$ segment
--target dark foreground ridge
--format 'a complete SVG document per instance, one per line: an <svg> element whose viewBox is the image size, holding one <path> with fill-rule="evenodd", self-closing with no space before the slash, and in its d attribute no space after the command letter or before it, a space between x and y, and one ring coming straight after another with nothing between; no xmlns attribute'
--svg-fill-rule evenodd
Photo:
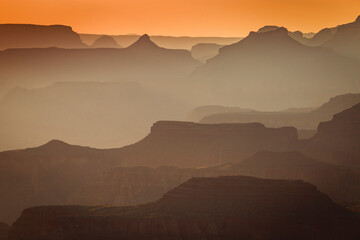
<svg viewBox="0 0 360 240"><path fill-rule="evenodd" d="M359 215L348 211L335 204L325 195L319 192L314 186L301 181L277 180L270 180L247 177L238 176L234 177L202 178L193 178L166 194L159 200L155 202L132 207L95 206L93 207L69 206L37 207L24 210L20 218L13 224L10 234L10 239L16 240L45 239L110 239L254 239L358 239L360 235L359 225L360 221Z"/></svg>

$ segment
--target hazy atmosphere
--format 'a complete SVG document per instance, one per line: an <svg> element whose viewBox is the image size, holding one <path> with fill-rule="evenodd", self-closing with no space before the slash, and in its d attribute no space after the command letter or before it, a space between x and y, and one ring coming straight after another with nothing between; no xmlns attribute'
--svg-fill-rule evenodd
<svg viewBox="0 0 360 240"><path fill-rule="evenodd" d="M353 0L295 0L258 1L212 0L178 1L152 0L114 1L83 0L69 1L25 0L0 1L0 240L165 240L169 239L194 240L254 239L259 240L360 240L360 2Z"/></svg>

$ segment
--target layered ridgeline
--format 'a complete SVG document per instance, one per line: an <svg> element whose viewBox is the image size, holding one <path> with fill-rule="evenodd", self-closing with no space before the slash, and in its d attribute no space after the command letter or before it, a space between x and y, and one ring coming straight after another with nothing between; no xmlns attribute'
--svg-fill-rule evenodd
<svg viewBox="0 0 360 240"><path fill-rule="evenodd" d="M151 40L155 42L158 45L165 48L174 49L183 49L190 50L194 46L198 44L214 44L225 45L232 44L242 39L241 37L202 37L180 36L161 36L151 35ZM129 46L136 41L142 36L138 35L108 35L111 37L119 44L124 47ZM79 34L83 42L89 45L93 44L96 40L102 36L97 34Z"/></svg>
<svg viewBox="0 0 360 240"><path fill-rule="evenodd" d="M216 105L206 105L204 106L200 106L195 108L190 111L187 117L187 120L193 122L200 122L203 118L217 114L228 113L248 112L254 111L254 110L237 107L231 107Z"/></svg>
<svg viewBox="0 0 360 240"><path fill-rule="evenodd" d="M309 155L314 157L320 160L342 165L355 165L359 166L360 162L360 149L359 145L360 141L360 104L356 105L335 115L332 120L320 123L316 135L309 140L302 143L301 149Z"/></svg>
<svg viewBox="0 0 360 240"><path fill-rule="evenodd" d="M201 43L194 45L191 49L191 53L194 58L202 62L206 62L207 60L212 58L219 54L219 50L220 48L224 46L225 45L221 45L213 43Z"/></svg>
<svg viewBox="0 0 360 240"><path fill-rule="evenodd" d="M236 101L249 108L256 109L284 109L293 106L314 106L319 105L329 97L355 91L359 91L360 85L358 78L360 71L360 61L342 56L329 49L321 47L311 47L305 46L290 37L288 32L284 27L276 30L261 33L251 32L249 36L237 43L221 48L219 55L209 60L192 74L192 87L196 89L203 102L227 105L233 105ZM207 95L201 93L200 89L208 91Z"/></svg>
<svg viewBox="0 0 360 240"><path fill-rule="evenodd" d="M174 120L183 118L189 108L187 103L157 89L151 88L135 82L65 82L54 84L46 88L31 89L17 88L8 93L4 99L0 101L0 150L18 149L41 145L53 139L58 139L75 144L103 148L119 147L135 143L148 134L153 123L161 119Z"/></svg>
<svg viewBox="0 0 360 240"><path fill-rule="evenodd" d="M152 203L131 207L96 206L92 207L70 206L37 207L24 210L20 218L13 224L10 234L10 239L16 240L45 239L124 239L246 239L252 238L263 239L354 239L360 237L360 231L358 227L360 220L359 215L351 212L335 204L325 195L321 193L312 185L300 181L278 180L269 180L237 176L239 177L194 178L167 193L159 200Z"/></svg>
<svg viewBox="0 0 360 240"><path fill-rule="evenodd" d="M296 128L282 128L276 129L266 128L260 124L242 124L206 125L182 122L158 122L153 126L149 135L138 143L123 148L104 150L96 149L70 145L60 141L52 141L42 146L28 149L4 152L0 153L0 190L6 197L0 199L0 221L12 222L17 217L22 209L32 206L54 204L67 204L74 194L82 189L84 185L97 179L105 171L115 167L140 166L157 167L161 166L194 167L203 167L221 164L231 161L238 161L252 155L258 151L264 150L275 151L285 151L293 146L297 141ZM9 188L9 184L14 187Z"/></svg>
<svg viewBox="0 0 360 240"><path fill-rule="evenodd" d="M300 31L297 31L293 32L289 31L288 34L291 38L303 44L307 43L315 34L313 33L304 33ZM277 30L282 27L272 25L268 25L261 28L256 32L261 33L269 32Z"/></svg>
<svg viewBox="0 0 360 240"><path fill-rule="evenodd" d="M273 112L266 112L246 110L237 108L228 108L224 107L212 108L201 108L195 109L191 112L191 116L195 115L204 116L198 121L201 123L233 123L256 122L262 123L268 127L293 126L300 130L309 130L316 129L320 122L331 120L334 114L341 112L359 103L360 103L360 94L344 94L332 98L321 106L314 109L289 109L285 111ZM204 109L210 109L206 112Z"/></svg>
<svg viewBox="0 0 360 240"><path fill-rule="evenodd" d="M148 35L143 35L140 39L127 48L120 49L98 48L76 49L45 48L29 49L9 49L0 52L0 70L1 86L0 96L2 96L10 89L15 86L30 87L44 86L59 81L92 81L141 80L162 79L177 78L185 76L192 72L201 63L193 59L190 52L185 50L172 50L159 47L151 41Z"/></svg>
<svg viewBox="0 0 360 240"><path fill-rule="evenodd" d="M60 25L52 25L48 26L27 24L0 24L0 50L3 50L11 48L46 48L50 47L69 48L79 48L88 47L81 40L79 35L70 28L72 27Z"/></svg>
<svg viewBox="0 0 360 240"><path fill-rule="evenodd" d="M83 204L87 205L96 204L131 205L140 204L156 200L167 191L179 185L192 177L227 176L235 176L239 175L260 177L270 179L285 179L302 180L315 185L321 191L327 194L334 200L341 203L350 204L360 202L360 171L355 169L348 168L322 163L307 157L299 152L277 152L261 151L246 159L241 161L204 168L189 168L165 167L154 168L144 167L124 167L114 168L105 172L95 180L87 183L79 191L74 193L69 199L68 204Z"/></svg>
<svg viewBox="0 0 360 240"><path fill-rule="evenodd" d="M104 35L95 40L91 47L96 48L120 48L121 46L110 36Z"/></svg>
<svg viewBox="0 0 360 240"><path fill-rule="evenodd" d="M350 23L341 25L336 28L331 38L323 43L322 46L330 48L339 53L343 55L360 59L360 43L359 45L360 37L360 15L355 22Z"/></svg>
<svg viewBox="0 0 360 240"><path fill-rule="evenodd" d="M358 157L359 142L355 134L360 123L356 110L358 105L342 113L347 120L338 121L335 129L347 129L340 134L327 135L322 133L335 131L320 127L318 135L307 141L297 141L296 128L267 128L258 123L242 124L201 124L181 122L158 122L153 126L149 135L138 143L119 149L102 150L69 145L59 141L52 141L42 147L0 153L0 175L1 191L7 197L1 199L1 220L8 222L14 221L22 209L33 206L55 204L105 204L131 204L154 200L161 194L193 176L247 175L270 178L303 179L314 184L338 202L355 203L359 201L359 174L357 170L360 161ZM243 160L262 150L281 152L286 152L290 149L300 149L313 159L309 159L301 154L291 153L278 154L266 152L248 160ZM328 165L326 162L350 165L350 167ZM8 182L16 184L14 188L8 188ZM189 168L183 169L162 166L170 166ZM153 169L147 167L161 167ZM315 161L320 159L323 163ZM331 140L336 137L336 142Z"/></svg>
<svg viewBox="0 0 360 240"><path fill-rule="evenodd" d="M317 33L313 35L308 34L304 34L299 31L293 32L289 32L289 36L295 40L305 45L310 46L319 46L331 49L340 54L346 56L360 59L360 48L359 44L360 36L360 16L353 22L339 25L335 27L325 28L321 30ZM281 27L275 26L266 26L262 28L257 32L267 32L276 30Z"/></svg>

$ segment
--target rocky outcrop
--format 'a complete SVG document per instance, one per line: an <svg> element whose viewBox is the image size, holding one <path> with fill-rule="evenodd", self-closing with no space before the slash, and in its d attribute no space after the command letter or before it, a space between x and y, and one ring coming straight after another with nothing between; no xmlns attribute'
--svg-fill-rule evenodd
<svg viewBox="0 0 360 240"><path fill-rule="evenodd" d="M12 48L46 48L50 47L69 48L78 48L87 47L82 42L78 34L72 30L72 28L68 26L58 25L52 25L48 26L25 24L0 24L0 50Z"/></svg>
<svg viewBox="0 0 360 240"><path fill-rule="evenodd" d="M289 33L288 33L291 38L303 44L305 44L309 39L304 36L309 34L305 34L300 31L290 32L289 30ZM261 28L256 32L261 33L263 33L275 31L281 28L281 27L270 25L268 25Z"/></svg>
<svg viewBox="0 0 360 240"><path fill-rule="evenodd" d="M194 178L167 193L159 200L155 202L132 207L97 206L93 207L40 207L25 210L20 218L13 224L10 234L10 239L16 240L45 239L123 239L240 239L244 238L267 239L355 239L360 236L359 223L359 215L350 212L336 205L325 195L321 193L312 185L299 181L277 180L269 180L238 176L239 177Z"/></svg>
<svg viewBox="0 0 360 240"><path fill-rule="evenodd" d="M307 154L321 160L337 164L346 165L360 165L360 104L356 105L335 115L332 120L320 123L318 129L317 134L311 139L302 143L302 147Z"/></svg>
<svg viewBox="0 0 360 240"><path fill-rule="evenodd" d="M258 123L234 124L201 124L186 122L159 121L152 126L151 132L148 136L136 144L123 148L123 155L126 160L127 164L155 167L160 166L169 165L181 167L205 167L233 161L238 161L250 156L256 152L262 150L283 151L292 147L298 142L296 129L291 127L277 128L267 128L263 125Z"/></svg>

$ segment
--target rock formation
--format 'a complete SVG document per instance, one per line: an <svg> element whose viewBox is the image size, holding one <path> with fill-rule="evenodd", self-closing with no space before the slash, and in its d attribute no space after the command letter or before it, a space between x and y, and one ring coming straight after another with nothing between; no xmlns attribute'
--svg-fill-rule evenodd
<svg viewBox="0 0 360 240"><path fill-rule="evenodd" d="M258 123L236 124L200 124L188 122L181 122L161 121L154 124L149 135L138 143L122 148L127 164L156 167L159 166L169 165L181 167L203 167L220 164L231 161L238 161L250 156L256 152L262 150L283 151L292 147L298 142L296 129L291 127L277 128L267 128L263 125Z"/></svg>
<svg viewBox="0 0 360 240"><path fill-rule="evenodd" d="M266 128L260 124L227 124L211 125L181 122L164 122L155 123L149 135L138 143L122 148L103 150L70 145L60 141L52 141L42 146L23 150L8 151L0 153L0 190L8 197L0 199L0 221L12 222L23 208L46 204L67 204L88 182L94 182L104 172L115 167L143 166L154 167L166 166L189 167L206 167L243 159L261 150L283 151L291 147L297 142L297 134L295 128L282 128L276 129ZM8 183L14 183L14 188L8 188ZM82 203L82 200L75 203Z"/></svg>
<svg viewBox="0 0 360 240"><path fill-rule="evenodd" d="M23 49L8 49L0 52L0 77L2 80L2 86L0 90L0 97L3 97L6 92L15 87L24 87L33 88L46 86L56 82L71 81L99 81L103 82L124 81L150 81L183 77L189 74L202 64L198 60L193 59L190 52L185 50L179 50L167 49L156 46L149 38L144 35L138 41L129 47L120 49L98 48L74 49L47 48Z"/></svg>
<svg viewBox="0 0 360 240"><path fill-rule="evenodd" d="M318 47L311 47L305 46L290 37L288 32L284 27L273 31L261 33L251 32L249 36L237 43L221 48L219 54L198 68L191 76L194 86L198 87L198 91L207 91L208 102L224 105L232 105L236 102L241 102L242 105L252 109L283 109L296 106L314 106L319 105L326 99L333 96L355 91L360 91L360 85L356 77L360 75L359 61L342 56L329 49Z"/></svg>
<svg viewBox="0 0 360 240"><path fill-rule="evenodd" d="M97 206L93 207L68 206L58 207L38 207L24 210L20 218L13 224L10 234L10 239L14 240L51 239L87 239L91 240L100 239L233 239L347 239L355 239L360 237L360 231L358 227L360 220L359 215L346 210L335 204L325 195L321 193L312 185L299 181L277 180L269 180L238 176L236 177L203 178L194 178L167 193L159 200L155 202L132 207Z"/></svg>
<svg viewBox="0 0 360 240"><path fill-rule="evenodd" d="M332 120L320 123L318 129L317 134L311 139L302 143L303 151L310 156L323 161L344 165L360 165L360 104L356 105L335 115Z"/></svg>
<svg viewBox="0 0 360 240"><path fill-rule="evenodd" d="M359 44L360 36L360 15L354 22L346 24L341 25L337 27L336 26L336 31L331 39L324 43L322 46L330 48L339 53L345 56L354 57L360 59L360 48Z"/></svg>
<svg viewBox="0 0 360 240"><path fill-rule="evenodd" d="M263 123L265 126L270 127L291 126L295 127L299 130L315 130L320 122L331 120L334 114L341 112L359 103L360 103L360 94L344 94L332 98L327 102L316 109L305 112L291 110L275 112L245 111L224 112L219 109L217 113L210 114L210 112L200 120L200 123L206 123L210 124L219 123L233 123L256 122Z"/></svg>
<svg viewBox="0 0 360 240"><path fill-rule="evenodd" d="M0 50L12 48L46 48L50 47L69 48L82 48L87 46L82 42L78 34L73 31L71 27L67 26L58 25L44 26L40 25L22 24L0 24Z"/></svg>
<svg viewBox="0 0 360 240"><path fill-rule="evenodd" d="M240 162L236 162L205 168L191 168L161 167L157 168L141 167L125 167L115 168L105 172L98 178L95 181L89 182L70 198L67 204L95 204L128 205L142 204L146 202L154 201L166 192L193 177L237 176L242 175L258 177L270 179L283 179L302 180L315 185L321 191L327 194L335 201L344 204L348 204L360 202L360 171L358 170L322 163L307 157L299 152L274 152L262 151Z"/></svg>

